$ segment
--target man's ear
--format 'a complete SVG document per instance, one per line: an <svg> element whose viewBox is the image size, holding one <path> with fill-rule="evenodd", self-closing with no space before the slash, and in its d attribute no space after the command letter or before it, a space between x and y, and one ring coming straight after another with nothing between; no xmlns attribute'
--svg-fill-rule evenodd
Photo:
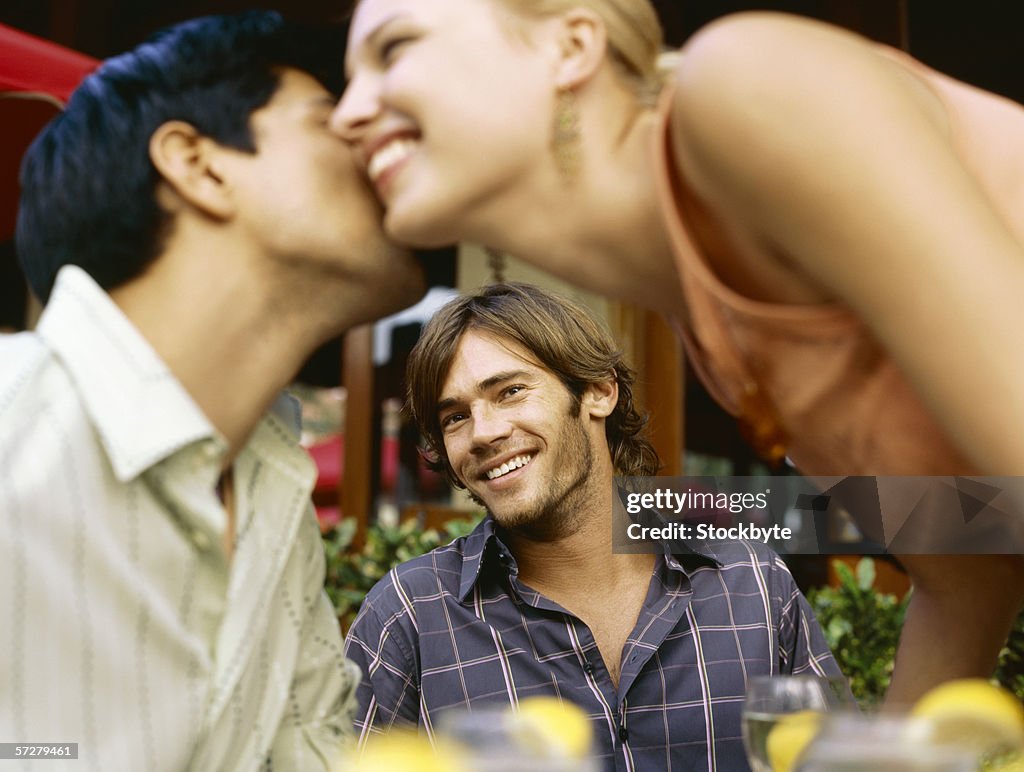
<svg viewBox="0 0 1024 772"><path fill-rule="evenodd" d="M582 411L591 418L606 418L612 414L618 402L618 383L612 378L589 384L582 395L581 404Z"/></svg>
<svg viewBox="0 0 1024 772"><path fill-rule="evenodd" d="M149 140L149 156L165 184L182 199L210 216L219 219L227 219L233 214L234 208L229 189L219 167L218 160L221 147L211 139L200 134L194 126L182 121L168 121L157 128Z"/></svg>
<svg viewBox="0 0 1024 772"><path fill-rule="evenodd" d="M607 33L604 21L600 16L586 8L576 7L560 16L559 38L560 56L556 84L560 90L572 90L589 81L599 69L605 58L607 49Z"/></svg>

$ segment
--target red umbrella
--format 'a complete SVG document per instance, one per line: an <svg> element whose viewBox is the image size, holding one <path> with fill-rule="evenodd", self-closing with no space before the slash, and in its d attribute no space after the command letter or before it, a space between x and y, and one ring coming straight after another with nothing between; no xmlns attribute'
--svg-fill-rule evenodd
<svg viewBox="0 0 1024 772"><path fill-rule="evenodd" d="M2 135L0 146L0 242L13 238L18 196L18 169L25 150L45 123L55 116L76 86L100 63L96 59L0 24L0 124Z"/></svg>

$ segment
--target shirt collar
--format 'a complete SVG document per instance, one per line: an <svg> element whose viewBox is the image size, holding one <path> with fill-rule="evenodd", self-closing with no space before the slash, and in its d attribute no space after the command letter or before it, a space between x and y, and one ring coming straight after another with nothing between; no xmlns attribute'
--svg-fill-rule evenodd
<svg viewBox="0 0 1024 772"><path fill-rule="evenodd" d="M486 560L497 560L508 574L516 565L515 558L497 533L497 524L489 513L484 518L466 538L463 551L463 562L460 576L459 597L460 602L465 602L479 579ZM672 552L666 549L664 556L667 566L688 575L698 568L709 565L720 569L724 564L714 549L708 542L701 540L688 540L681 543L674 543Z"/></svg>
<svg viewBox="0 0 1024 772"><path fill-rule="evenodd" d="M213 439L211 454L223 453L227 445L188 393L151 346L107 294L85 271L69 264L59 272L52 296L39 322L37 333L64 365L104 446L118 480L126 482L185 446L202 439Z"/></svg>
<svg viewBox="0 0 1024 772"><path fill-rule="evenodd" d="M463 553L463 561L460 578L459 596L460 602L465 602L478 580L483 567L486 552L496 552L501 564L510 569L515 563L510 551L497 534L497 525L489 512L466 538Z"/></svg>
<svg viewBox="0 0 1024 772"><path fill-rule="evenodd" d="M666 564L671 568L684 573L689 576L695 569L710 565L716 568L721 568L724 564L714 549L708 542L701 540L689 540L673 546L677 547L672 551L666 550L664 554Z"/></svg>

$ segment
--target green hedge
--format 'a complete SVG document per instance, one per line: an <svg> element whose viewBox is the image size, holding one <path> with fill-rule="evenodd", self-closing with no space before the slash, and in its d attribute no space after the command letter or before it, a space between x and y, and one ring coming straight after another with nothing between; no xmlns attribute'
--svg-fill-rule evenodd
<svg viewBox="0 0 1024 772"><path fill-rule="evenodd" d="M418 556L471 532L479 521L479 517L475 519L458 519L448 521L443 529L423 529L416 520L410 519L396 527L373 525L368 530L365 545L358 551L351 549L356 530L356 521L352 518L345 518L323 538L327 562L325 588L334 605L343 630L348 629L367 593L394 565Z"/></svg>
<svg viewBox="0 0 1024 772"><path fill-rule="evenodd" d="M853 571L843 562L837 560L832 563L839 581L837 587L821 587L810 590L807 596L830 647L840 667L849 679L852 692L862 707L870 707L880 701L889 685L900 631L904 620L908 597L900 600L894 595L877 591L874 586L876 573L872 558L862 558Z"/></svg>
<svg viewBox="0 0 1024 772"><path fill-rule="evenodd" d="M875 587L876 574L873 559L864 556L852 572L843 562L834 561L833 565L839 580L837 587L813 588L807 595L840 667L850 680L852 692L863 707L870 708L881 701L890 682L897 642L904 618L909 595L901 601L891 594L879 592ZM1017 618L1006 644L1000 654L992 679L1024 700L1024 611Z"/></svg>

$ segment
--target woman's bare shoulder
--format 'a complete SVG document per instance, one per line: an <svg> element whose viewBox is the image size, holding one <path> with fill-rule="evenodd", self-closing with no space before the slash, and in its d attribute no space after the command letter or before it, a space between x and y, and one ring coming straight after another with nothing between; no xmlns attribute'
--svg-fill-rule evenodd
<svg viewBox="0 0 1024 772"><path fill-rule="evenodd" d="M814 128L813 116L833 114L839 119L880 120L894 106L885 104L886 88L903 109L931 111L933 120L941 123L940 105L890 56L885 56L879 44L844 29L809 18L771 12L749 12L723 17L697 32L680 52L673 77L672 128L699 141L733 141L758 129L786 132L791 137Z"/></svg>

